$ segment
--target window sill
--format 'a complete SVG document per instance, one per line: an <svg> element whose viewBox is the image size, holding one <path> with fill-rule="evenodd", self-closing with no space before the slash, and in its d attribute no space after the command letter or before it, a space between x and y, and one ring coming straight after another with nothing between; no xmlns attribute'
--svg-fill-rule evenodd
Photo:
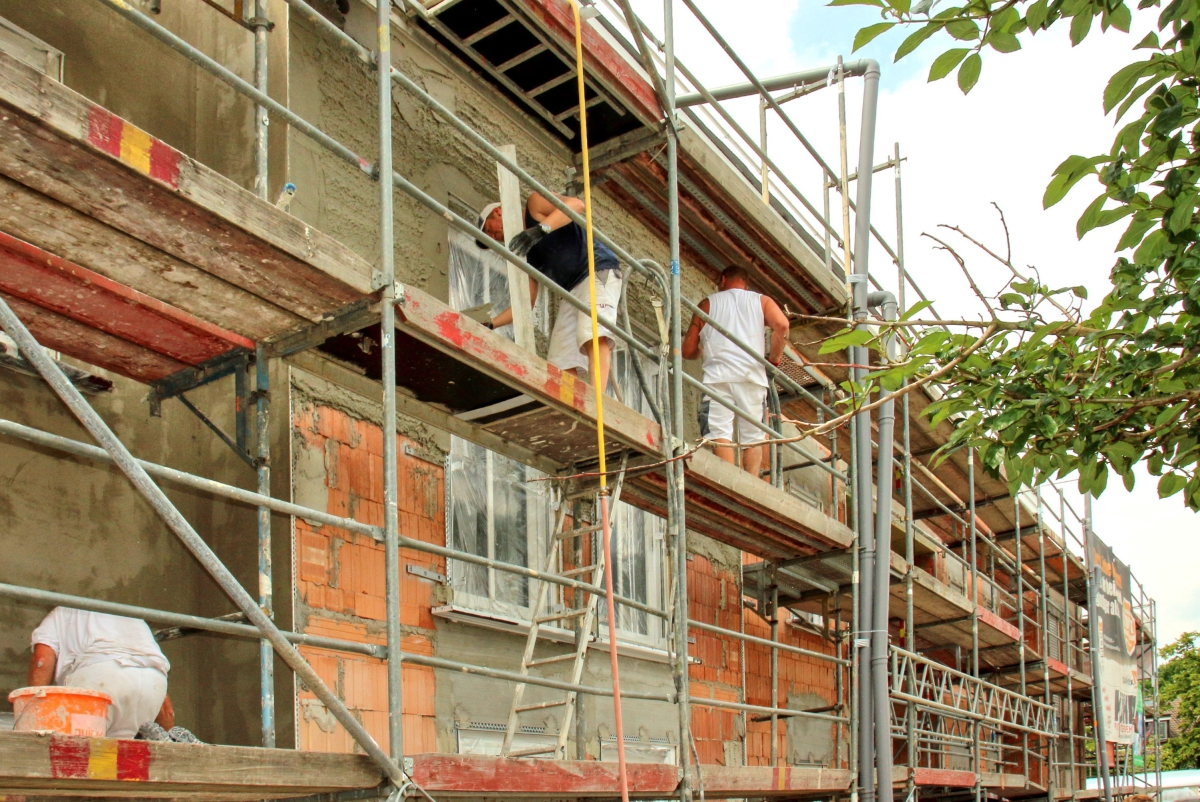
<svg viewBox="0 0 1200 802"><path fill-rule="evenodd" d="M433 608L432 613L435 617L464 624L525 636L529 634L530 624L517 618L494 613L488 613L452 604ZM665 664L670 663L670 656L667 651L633 643L618 642L617 652L618 656ZM572 630L542 625L539 629L539 640L564 643L574 643L575 636ZM589 649L605 652L610 652L609 642L594 638L589 645Z"/></svg>

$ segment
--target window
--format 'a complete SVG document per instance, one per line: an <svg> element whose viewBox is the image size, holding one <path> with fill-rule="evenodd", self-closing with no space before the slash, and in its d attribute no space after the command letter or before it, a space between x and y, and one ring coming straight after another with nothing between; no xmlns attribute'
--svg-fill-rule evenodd
<svg viewBox="0 0 1200 802"><path fill-rule="evenodd" d="M552 483L529 481L543 476L537 470L453 436L446 478L447 508L447 541L453 548L521 566L544 569L557 510ZM656 607L662 607L664 521L621 502L617 504L610 515L615 592ZM451 560L448 568L456 605L484 614L528 621L538 588L535 580L482 566ZM506 263L491 251L479 249L471 237L452 231L449 238L450 305L457 310L470 309L491 302L493 315L508 305ZM618 629L622 640L657 649L666 643L663 620L642 611L618 607ZM612 376L623 402L644 414L649 414L627 350L621 347L614 352ZM544 337L549 331L548 292L541 292L534 316L535 327ZM605 605L600 603L601 636L606 638ZM512 339L511 326L497 332ZM550 603L562 600L559 592L551 594Z"/></svg>

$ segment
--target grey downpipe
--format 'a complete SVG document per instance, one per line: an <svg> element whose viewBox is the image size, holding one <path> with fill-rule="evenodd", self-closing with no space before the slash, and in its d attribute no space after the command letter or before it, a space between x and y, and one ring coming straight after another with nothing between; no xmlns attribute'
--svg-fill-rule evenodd
<svg viewBox="0 0 1200 802"><path fill-rule="evenodd" d="M854 319L860 329L865 329L868 312L868 258L870 242L870 209L874 159L873 155L878 97L879 67L875 61L866 61L863 72L864 90L858 160L857 211L855 222L854 272L851 278ZM855 417L855 447L858 469L855 480L858 531L860 547L859 585L860 589L859 622L860 638L873 630L875 574L877 558L871 476L872 453L871 418L869 411L861 411ZM873 653L869 636L866 643L858 642L860 679L858 690L860 734L858 742L858 782L861 802L873 802L876 793L870 775L875 756L873 732L876 713L884 712L874 710ZM851 349L851 363L866 366L869 359L869 350L861 345ZM860 383L868 371L866 367L854 367L851 378Z"/></svg>
<svg viewBox="0 0 1200 802"><path fill-rule="evenodd" d="M894 796L892 783L893 763L891 728L891 705L888 682L889 639L888 628L890 594L891 514L893 491L893 451L895 428L895 401L889 393L877 411L878 433L878 451L875 530L876 560L873 621L871 632L871 649L873 700L875 715L875 747L878 783L877 802L891 802ZM896 320L899 315L898 302L891 292L875 292L868 297L868 306L881 308L884 321ZM893 333L885 336L887 358L890 363L896 357L897 343Z"/></svg>
<svg viewBox="0 0 1200 802"><path fill-rule="evenodd" d="M297 676L321 701L373 761L393 783L400 785L404 780L400 767L389 758L370 734L289 641L172 503L43 349L7 304L0 298L0 325L16 343L21 352L93 437L111 456L119 468L241 611L272 645Z"/></svg>

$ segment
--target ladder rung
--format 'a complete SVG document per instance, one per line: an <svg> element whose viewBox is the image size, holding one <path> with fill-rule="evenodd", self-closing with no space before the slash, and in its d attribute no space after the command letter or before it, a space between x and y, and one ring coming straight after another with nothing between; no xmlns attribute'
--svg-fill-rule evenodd
<svg viewBox="0 0 1200 802"><path fill-rule="evenodd" d="M552 746L548 747L534 747L510 752L505 756L510 758L523 757L544 754L552 754L558 752L558 746Z"/></svg>
<svg viewBox="0 0 1200 802"><path fill-rule="evenodd" d="M507 26L516 20L508 14L482 29L461 39L464 45L470 46Z"/></svg>
<svg viewBox="0 0 1200 802"><path fill-rule="evenodd" d="M592 533L599 531L603 528L601 523L596 525L560 533L556 535L556 539L561 540L566 540Z"/></svg>
<svg viewBox="0 0 1200 802"><path fill-rule="evenodd" d="M548 615L535 618L534 622L539 624L551 621L562 620L570 618L577 618L587 614L587 608L582 609L568 610Z"/></svg>
<svg viewBox="0 0 1200 802"><path fill-rule="evenodd" d="M561 572L561 576L568 578L583 575L596 569L600 566L594 565L590 565Z"/></svg>
<svg viewBox="0 0 1200 802"><path fill-rule="evenodd" d="M514 710L519 713L535 710L546 709L566 705L568 700L562 700L548 701L529 705L517 706Z"/></svg>
<svg viewBox="0 0 1200 802"><path fill-rule="evenodd" d="M576 655L574 652L572 652L545 658L541 658L534 660L527 664L527 667L531 667L565 661L575 659Z"/></svg>
<svg viewBox="0 0 1200 802"><path fill-rule="evenodd" d="M499 64L494 68L498 71L503 72L521 64L539 54L547 51L546 47L539 44L530 49Z"/></svg>

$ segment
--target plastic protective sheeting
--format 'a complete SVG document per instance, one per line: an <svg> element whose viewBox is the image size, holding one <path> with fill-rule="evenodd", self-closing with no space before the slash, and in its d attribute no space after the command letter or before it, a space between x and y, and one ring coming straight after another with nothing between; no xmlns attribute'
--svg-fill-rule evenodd
<svg viewBox="0 0 1200 802"><path fill-rule="evenodd" d="M454 436L447 471L447 541L456 549L519 565L543 569L555 513L549 483L528 481L543 476L540 472ZM662 607L665 565L664 554L665 521L621 502L612 510L612 560L616 593L649 604ZM508 285L505 261L492 251L479 248L473 238L456 231L449 234L449 305L460 311L491 303L490 315L494 316L508 307ZM537 583L525 577L451 560L449 570L455 604L488 612L499 612L528 621ZM656 648L665 644L664 623L641 611L618 606L618 628L625 639ZM630 407L650 416L630 359L638 357L619 345L614 351L612 373L619 397ZM541 292L534 313L534 328L544 336L549 330L547 292ZM642 359L643 372L653 387L655 366ZM511 325L496 331L512 340ZM555 589L550 601L561 601L561 590ZM605 606L600 604L600 621L606 622Z"/></svg>

